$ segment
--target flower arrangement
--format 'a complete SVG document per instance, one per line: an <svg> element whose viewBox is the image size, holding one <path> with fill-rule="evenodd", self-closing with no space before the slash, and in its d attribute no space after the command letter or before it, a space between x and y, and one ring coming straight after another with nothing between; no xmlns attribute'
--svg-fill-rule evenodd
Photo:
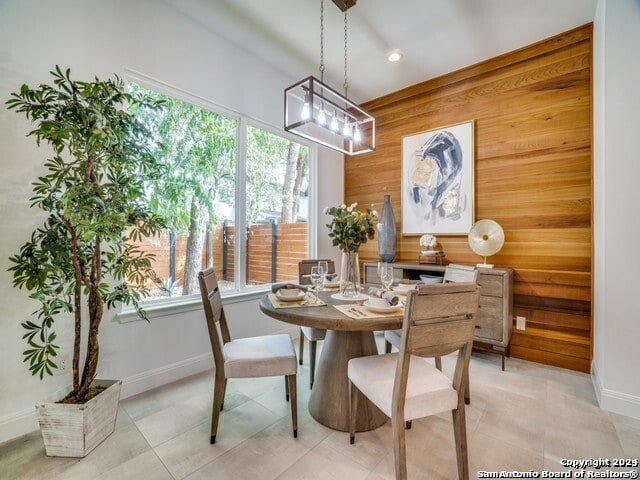
<svg viewBox="0 0 640 480"><path fill-rule="evenodd" d="M362 211L356 210L357 203L354 203L347 207L344 203L338 207L325 207L324 213L333 217L330 223L326 225L329 229L329 237L332 238L332 244L339 247L344 252L357 252L361 244L373 239L377 228L378 212L369 207Z"/></svg>
<svg viewBox="0 0 640 480"><path fill-rule="evenodd" d="M419 241L420 246L428 249L432 249L436 246L437 242L437 240L436 236L429 234L424 234L426 235L422 235Z"/></svg>

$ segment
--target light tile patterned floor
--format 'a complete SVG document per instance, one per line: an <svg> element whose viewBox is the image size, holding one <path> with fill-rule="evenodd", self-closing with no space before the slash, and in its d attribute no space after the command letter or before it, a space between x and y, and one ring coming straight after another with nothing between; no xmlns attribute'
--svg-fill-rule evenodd
<svg viewBox="0 0 640 480"><path fill-rule="evenodd" d="M395 478L390 423L374 431L357 434L355 445L350 445L347 433L334 431L317 423L308 413L308 360L305 356L305 365L299 368L299 437L292 438L288 404L284 400L282 378L229 380L216 445L209 444L213 374L206 372L121 401L115 433L84 459L53 458L45 455L39 431L0 445L0 478L4 480L73 480L139 480L188 479L278 480L321 479L378 480ZM508 358L505 372L500 371L499 357L474 352L470 372L472 404L467 407L467 427L471 478L476 478L478 471L527 470L565 470L560 465L561 459L612 458L640 458L640 421L607 412L598 408L589 375ZM407 432L409 479L457 479L453 434L450 414L413 421L413 428ZM445 373L452 368L453 358L444 358Z"/></svg>

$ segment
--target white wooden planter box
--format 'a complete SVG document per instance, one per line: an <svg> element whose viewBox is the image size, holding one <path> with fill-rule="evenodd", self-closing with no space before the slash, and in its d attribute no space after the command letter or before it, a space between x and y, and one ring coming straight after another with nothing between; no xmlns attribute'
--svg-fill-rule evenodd
<svg viewBox="0 0 640 480"><path fill-rule="evenodd" d="M35 405L47 456L84 457L114 431L122 381L118 380L95 380L92 385L109 387L83 405L54 403L58 398L48 402L40 402ZM68 392L73 389L69 387Z"/></svg>

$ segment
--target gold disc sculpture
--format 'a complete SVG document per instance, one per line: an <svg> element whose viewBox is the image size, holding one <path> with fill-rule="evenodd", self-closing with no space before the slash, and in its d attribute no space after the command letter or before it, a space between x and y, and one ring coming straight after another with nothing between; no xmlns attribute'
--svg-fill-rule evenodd
<svg viewBox="0 0 640 480"><path fill-rule="evenodd" d="M493 264L486 264L486 258L497 253L502 247L504 243L504 232L501 226L495 221L487 219L483 219L474 224L468 234L468 242L471 249L477 254L484 257L484 263L477 264L478 267L488 268L492 268Z"/></svg>

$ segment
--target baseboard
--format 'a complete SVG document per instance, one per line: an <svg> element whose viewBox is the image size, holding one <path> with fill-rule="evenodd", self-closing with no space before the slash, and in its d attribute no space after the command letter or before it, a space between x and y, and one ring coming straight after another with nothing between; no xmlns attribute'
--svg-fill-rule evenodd
<svg viewBox="0 0 640 480"><path fill-rule="evenodd" d="M123 399L204 371L213 368L213 357L210 352L199 356L151 370L123 379L121 394L120 398ZM39 429L35 408L32 407L0 419L0 443L6 442Z"/></svg>
<svg viewBox="0 0 640 480"><path fill-rule="evenodd" d="M604 388L596 367L594 362L591 363L591 377L599 407L604 410L634 418L640 419L640 397Z"/></svg>

